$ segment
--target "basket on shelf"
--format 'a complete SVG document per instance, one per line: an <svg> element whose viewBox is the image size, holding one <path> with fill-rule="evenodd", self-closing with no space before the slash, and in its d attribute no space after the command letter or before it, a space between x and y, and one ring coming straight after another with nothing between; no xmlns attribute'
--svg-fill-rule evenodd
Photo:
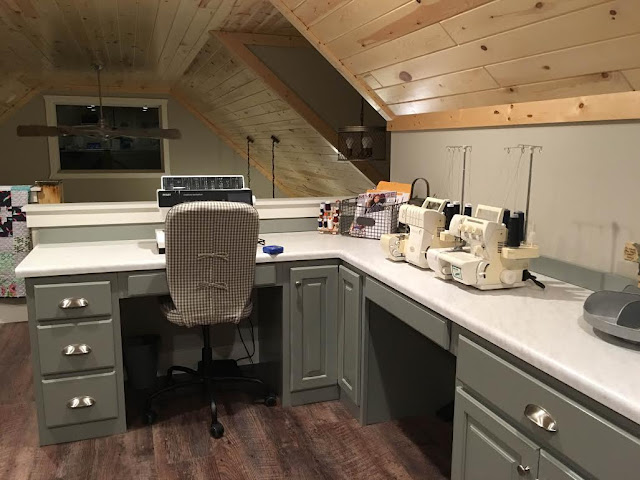
<svg viewBox="0 0 640 480"><path fill-rule="evenodd" d="M398 228L398 222L399 210L402 204L395 204L380 206L375 211L362 205L358 205L358 197L344 199L341 204L340 225L340 234L362 238L379 239L383 234L396 232Z"/></svg>

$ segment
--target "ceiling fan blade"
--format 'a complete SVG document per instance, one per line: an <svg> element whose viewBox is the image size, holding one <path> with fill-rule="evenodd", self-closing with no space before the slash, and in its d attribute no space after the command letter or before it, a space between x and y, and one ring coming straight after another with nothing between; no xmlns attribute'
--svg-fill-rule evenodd
<svg viewBox="0 0 640 480"><path fill-rule="evenodd" d="M70 136L107 137L113 138L120 137L145 138L168 139L181 139L181 132L177 129L165 129L153 128L147 129L125 128L101 128L98 126L83 126L79 127L67 126L57 126L57 127L41 125L21 125L17 127L17 134L21 137L52 137L69 135Z"/></svg>
<svg viewBox="0 0 640 480"><path fill-rule="evenodd" d="M113 128L109 134L110 136L115 137L149 138L162 139L181 139L181 134L180 130L176 129L146 128Z"/></svg>

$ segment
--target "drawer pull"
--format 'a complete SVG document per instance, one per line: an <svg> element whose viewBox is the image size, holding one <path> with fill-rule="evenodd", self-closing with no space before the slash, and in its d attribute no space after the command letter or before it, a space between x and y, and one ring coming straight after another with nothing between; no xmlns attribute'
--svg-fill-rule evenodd
<svg viewBox="0 0 640 480"><path fill-rule="evenodd" d="M302 282L300 281L296 281L295 284L296 287L299 288L302 286Z"/></svg>
<svg viewBox="0 0 640 480"><path fill-rule="evenodd" d="M74 397L70 399L67 403L67 407L71 409L75 409L92 407L95 403L95 399L90 396L77 396L79 397Z"/></svg>
<svg viewBox="0 0 640 480"><path fill-rule="evenodd" d="M526 407L524 412L528 419L539 427L549 432L557 432L557 426L556 422L550 414L543 408L537 405L532 404L528 404Z"/></svg>
<svg viewBox="0 0 640 480"><path fill-rule="evenodd" d="M62 353L64 356L85 355L91 353L91 347L86 344L71 344L66 346L62 349Z"/></svg>
<svg viewBox="0 0 640 480"><path fill-rule="evenodd" d="M530 467L528 466L518 465L517 467L517 471L520 476L524 476L529 474L530 471Z"/></svg>
<svg viewBox="0 0 640 480"><path fill-rule="evenodd" d="M60 309L75 309L88 307L89 303L87 299L80 297L68 297L60 301L58 305Z"/></svg>

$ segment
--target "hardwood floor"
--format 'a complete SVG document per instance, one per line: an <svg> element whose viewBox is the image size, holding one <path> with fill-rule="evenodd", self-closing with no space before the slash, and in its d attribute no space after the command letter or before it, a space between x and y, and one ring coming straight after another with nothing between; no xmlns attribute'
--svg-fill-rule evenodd
<svg viewBox="0 0 640 480"><path fill-rule="evenodd" d="M338 401L289 408L277 407L269 408L252 402L246 394L224 392L217 397L221 421L225 427L225 437L215 441L208 435L209 411L201 395L175 396L158 404L159 419L151 428L142 424L136 408L137 398L127 397L129 426L126 434L39 448L32 386L27 324L0 324L0 479L62 479L66 480L109 479L219 479L223 480L248 479L414 479L439 480L449 478L452 426L436 419L414 418L362 427Z"/></svg>

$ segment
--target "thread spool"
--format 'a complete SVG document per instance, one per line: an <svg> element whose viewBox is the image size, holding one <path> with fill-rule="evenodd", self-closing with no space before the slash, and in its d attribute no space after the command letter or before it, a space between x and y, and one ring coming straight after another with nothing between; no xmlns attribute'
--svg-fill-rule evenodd
<svg viewBox="0 0 640 480"><path fill-rule="evenodd" d="M453 203L454 211L454 215L456 214L460 214L461 212L461 203L458 201L454 201Z"/></svg>
<svg viewBox="0 0 640 480"><path fill-rule="evenodd" d="M525 213L521 211L516 211L516 216L517 214L520 219L520 237L521 241L524 240L525 236L525 221L526 221L525 217Z"/></svg>
<svg viewBox="0 0 640 480"><path fill-rule="evenodd" d="M505 226L509 227L510 223L510 221L511 213L509 209L504 209L504 212L502 222Z"/></svg>
<svg viewBox="0 0 640 480"><path fill-rule="evenodd" d="M473 210L472 204L468 203L464 205L464 215L468 216L472 216L472 208Z"/></svg>
<svg viewBox="0 0 640 480"><path fill-rule="evenodd" d="M507 245L509 247L515 248L519 247L522 240L522 235L521 237L522 230L520 222L521 222L521 219L517 212L510 215L508 226Z"/></svg>
<svg viewBox="0 0 640 480"><path fill-rule="evenodd" d="M445 229L448 229L450 225L452 219L455 213L455 211L453 203L448 203L444 210L445 220Z"/></svg>

